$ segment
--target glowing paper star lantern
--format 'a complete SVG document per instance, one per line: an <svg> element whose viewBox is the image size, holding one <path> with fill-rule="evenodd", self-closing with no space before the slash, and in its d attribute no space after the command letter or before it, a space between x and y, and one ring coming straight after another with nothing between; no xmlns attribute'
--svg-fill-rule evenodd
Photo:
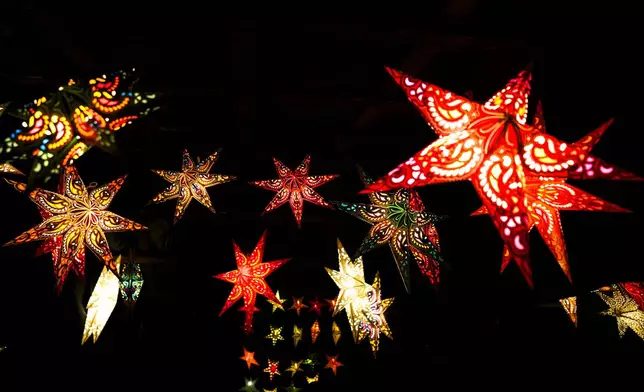
<svg viewBox="0 0 644 392"><path fill-rule="evenodd" d="M302 372L301 366L303 361L291 361L291 365L286 370L286 371L291 373L291 377L292 377L298 372Z"/></svg>
<svg viewBox="0 0 644 392"><path fill-rule="evenodd" d="M310 303L309 312L313 311L316 312L317 316L320 317L321 315L321 311L324 306L324 305L317 297L313 300L310 300L309 303Z"/></svg>
<svg viewBox="0 0 644 392"><path fill-rule="evenodd" d="M576 327L578 326L577 311L577 296L565 298L559 300L562 306L575 326Z"/></svg>
<svg viewBox="0 0 644 392"><path fill-rule="evenodd" d="M141 271L140 265L135 263L124 263L121 272L120 290L122 299L126 305L135 305L138 299L144 282Z"/></svg>
<svg viewBox="0 0 644 392"><path fill-rule="evenodd" d="M279 368L278 370L279 361L274 361L274 362L269 359L268 360L268 364L267 368L264 369L264 372L269 374L269 380L272 381L275 375L280 375Z"/></svg>
<svg viewBox="0 0 644 392"><path fill-rule="evenodd" d="M332 370L335 376L336 374L337 376L337 371L338 367L344 366L338 359L339 355L333 356L326 355L328 363L325 365L325 369L328 368Z"/></svg>
<svg viewBox="0 0 644 392"><path fill-rule="evenodd" d="M296 325L294 325L293 330L293 337L294 347L297 347L303 336L302 333L303 332L301 328L300 328Z"/></svg>
<svg viewBox="0 0 644 392"><path fill-rule="evenodd" d="M259 366L259 363L255 360L254 356L254 352L252 352L248 351L244 346L243 351L244 349L244 354L240 359L246 362L248 369L250 370L253 365Z"/></svg>
<svg viewBox="0 0 644 392"><path fill-rule="evenodd" d="M377 272L373 285L365 284L363 266L361 256L352 262L342 245L338 240L338 248L340 272L325 268L340 290L334 311L334 315L345 309L355 342L359 343L368 336L374 356L378 350L380 333L384 333L387 337L391 338L391 332L383 314L393 302L393 299L382 300L380 293L380 278Z"/></svg>
<svg viewBox="0 0 644 392"><path fill-rule="evenodd" d="M92 335L94 344L99 337L116 305L118 300L119 288L119 279L106 267L104 267L94 288L87 305L87 313L82 340L83 345L89 338ZM119 254L115 262L117 270L119 269L121 257Z"/></svg>
<svg viewBox="0 0 644 392"><path fill-rule="evenodd" d="M416 191L409 189L400 189L395 192L377 192L369 193L370 204L339 202L332 203L338 209L373 225L356 253L356 257L366 253L384 244L388 244L394 256L400 274L406 289L409 293L410 287L410 279L409 264L415 261L423 274L429 277L431 283L435 284L439 283L439 263L443 262L440 252L440 245L435 223L442 219L438 216L426 211L421 199ZM374 182L363 169L359 169L361 179L365 187Z"/></svg>
<svg viewBox="0 0 644 392"><path fill-rule="evenodd" d="M245 378L244 386L243 387L239 389L239 391L246 392L259 392L255 385L257 380L255 379L247 379Z"/></svg>
<svg viewBox="0 0 644 392"><path fill-rule="evenodd" d="M280 310L284 311L283 305L286 301L286 299L281 299L280 296L279 289L276 293L275 298L276 296L277 301L273 301L269 300L268 301L272 306L272 313L279 309Z"/></svg>
<svg viewBox="0 0 644 392"><path fill-rule="evenodd" d="M62 86L51 95L34 100L16 113L23 121L20 127L4 140L0 152L16 160L27 160L34 159L30 176L33 178L42 177L47 181L51 175L59 173L61 166L71 165L91 147L96 146L109 152L116 151L115 132L159 107L151 107L151 102L157 97L153 94L142 94L132 90L136 79L132 73L121 71L89 80L86 84L70 81L67 86Z"/></svg>
<svg viewBox="0 0 644 392"><path fill-rule="evenodd" d="M266 230L260 239L253 252L249 255L244 254L235 242L233 242L235 257L238 269L214 276L214 278L220 279L235 284L221 311L220 316L234 304L238 300L243 297L244 301L244 309L246 316L243 329L248 335L252 330L252 321L257 294L262 295L272 301L277 302L278 300L266 282L265 278L285 263L291 259L289 258L265 263L261 263L264 253Z"/></svg>
<svg viewBox="0 0 644 392"><path fill-rule="evenodd" d="M306 380L308 384L309 384L320 381L319 380L319 374L317 374L313 377L306 377Z"/></svg>
<svg viewBox="0 0 644 392"><path fill-rule="evenodd" d="M601 312L602 315L612 316L616 318L620 339L624 336L626 332L629 328L635 332L640 338L644 340L644 312L639 307L636 301L624 292L622 288L618 285L614 285L612 296L609 296L601 292L596 292L609 307L608 310Z"/></svg>
<svg viewBox="0 0 644 392"><path fill-rule="evenodd" d="M190 156L188 150L183 151L182 168L180 172L174 171L170 171L152 170L171 184L154 198L150 203L160 203L177 198L177 203L174 216L174 225L180 220L191 200L194 199L214 213L215 213L210 197L206 188L235 180L237 177L218 174L209 173L216 161L221 150L210 155L206 160L202 161L198 159L196 165Z"/></svg>
<svg viewBox="0 0 644 392"><path fill-rule="evenodd" d="M640 282L627 282L625 283L621 283L619 284L624 291L637 303L640 309L644 311L644 283Z"/></svg>
<svg viewBox="0 0 644 392"><path fill-rule="evenodd" d="M312 343L315 343L321 331L320 332L320 328L318 320L316 320L313 324L311 328L311 331Z"/></svg>
<svg viewBox="0 0 644 392"><path fill-rule="evenodd" d="M328 304L330 313L331 312L333 312L335 308L337 300L337 297L333 299L325 299L325 300Z"/></svg>
<svg viewBox="0 0 644 392"><path fill-rule="evenodd" d="M294 297L293 298L293 303L289 310L294 310L296 311L298 316L300 316L300 310L304 308L308 308L308 307L305 303L304 305L304 301L303 297L298 298Z"/></svg>
<svg viewBox="0 0 644 392"><path fill-rule="evenodd" d="M524 182L524 192L528 214L528 231L532 230L535 226L567 277L572 282L568 261L566 247L559 210L575 211L616 212L626 213L630 211L608 202L570 185L565 183L566 178L556 177L549 177L545 174L537 176L527 173ZM541 107L539 104L535 117L535 124L539 124L539 130L545 134L545 123ZM510 262L512 257L510 250L506 245L503 251L501 272L505 269ZM484 206L475 211L472 215L488 214L488 209ZM530 282L532 277L528 274L524 277Z"/></svg>
<svg viewBox="0 0 644 392"><path fill-rule="evenodd" d="M44 220L41 224L25 232L5 245L14 245L39 240L51 240L50 244L55 247L50 249L56 258L55 272L57 277L57 286L60 291L70 268L79 276L84 276L85 246L89 247L96 256L114 273L118 276L115 262L103 232L117 232L148 229L145 227L106 210L125 181L125 176L90 191L84 185L75 167L67 166L64 170L62 187L65 191L61 194L40 189L33 190L28 197L38 205Z"/></svg>
<svg viewBox="0 0 644 392"><path fill-rule="evenodd" d="M273 158L274 163L279 176L278 179L250 182L250 184L269 190L277 192L275 196L264 210L263 214L267 213L286 203L288 200L299 228L301 225L304 200L308 201L319 206L331 208L331 205L324 200L314 189L338 177L338 175L309 176L309 172L310 156L306 156L302 163L294 170L290 169L277 159Z"/></svg>
<svg viewBox="0 0 644 392"><path fill-rule="evenodd" d="M275 346L279 340L283 341L284 339L281 333L282 331L282 327L276 327L270 326L270 331L268 335L267 334L266 339L270 340L273 346Z"/></svg>
<svg viewBox="0 0 644 392"><path fill-rule="evenodd" d="M336 346L341 336L341 331L339 327L335 321L333 321L332 326L332 337L333 341Z"/></svg>
<svg viewBox="0 0 644 392"><path fill-rule="evenodd" d="M576 143L569 145L541 132L535 127L526 124L531 74L524 70L483 105L477 103L436 86L412 78L397 71L389 71L430 125L441 137L392 171L387 176L368 186L366 192L383 191L456 181L470 180L490 215L509 252L531 285L528 234L529 228L527 203L525 194L526 170L537 174L544 173L551 177L568 177L571 169L575 169L586 161L590 150L609 123L594 133Z"/></svg>

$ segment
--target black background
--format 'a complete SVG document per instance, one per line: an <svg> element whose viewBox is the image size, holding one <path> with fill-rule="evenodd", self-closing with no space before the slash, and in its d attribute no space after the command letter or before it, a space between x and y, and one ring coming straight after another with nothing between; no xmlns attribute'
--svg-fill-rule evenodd
<svg viewBox="0 0 644 392"><path fill-rule="evenodd" d="M151 227L150 234L118 234L111 239L117 251L136 244L145 280L141 297L132 316L120 301L96 345L80 346L83 323L74 291L84 289L71 274L60 298L54 295L50 259L31 257L38 244L2 249L0 256L0 344L9 348L0 354L0 372L24 390L30 386L64 385L66 390L139 385L145 389L238 390L247 376L260 377L258 386L268 388L266 376L255 367L250 374L239 357L245 344L265 368L267 354L287 364L291 353L273 354L264 338L269 326L287 320L284 347L290 346L292 322L309 327L315 317L309 312L272 315L264 298L257 301L262 312L255 315L256 332L248 343L240 328L244 316L234 308L217 318L232 285L210 277L235 268L231 240L250 253L264 230L268 229L265 261L288 257L294 258L267 280L285 298L296 296L332 298L338 290L322 267L337 268L336 237L354 253L369 226L343 213L305 204L302 228L298 230L288 205L260 218L259 214L275 194L247 185L247 181L275 178L272 155L293 168L310 153L312 175L339 173L341 177L317 189L327 200L365 201L354 165L360 164L375 177L382 175L436 138L382 67L386 64L461 94L470 89L478 101L485 100L530 62L534 61L531 113L537 100L542 100L548 132L571 143L613 116L617 119L594 150L597 156L640 175L644 174L641 157L640 74L629 23L606 15L596 21L580 16L550 22L553 11L538 10L532 5L493 8L473 1L426 5L427 9L392 10L389 17L348 19L273 17L239 19L207 16L111 15L87 17L60 14L36 7L28 14L3 12L0 99L21 102L42 95L72 77L90 77L117 69L136 67L141 76L140 89L163 92L163 109L119 133L120 157L93 149L77 163L85 183L103 183L128 172L129 177L110 210ZM514 265L499 276L502 243L488 218L467 216L481 205L470 183L424 187L418 190L429 210L452 217L438 226L445 259L452 264L437 293L412 265L412 294L406 294L389 249L383 248L364 256L367 280L380 270L384 296L397 298L387 315L395 340L383 339L377 361L372 358L368 344L352 345L345 315L338 317L344 335L337 350L330 341L330 314L321 318L322 334L317 353L339 354L344 366L335 378L325 369L316 388L295 384L307 390L343 390L361 384L373 390L447 389L458 382L512 388L537 381L593 386L594 378L616 378L620 384L635 382L620 366L639 363L644 344L632 331L619 341L615 319L596 315L606 307L595 295L580 298L580 328L575 329L556 300L617 282L644 280L640 256L642 183L586 182L574 185L636 212L629 214L562 212L574 286L570 285L536 232L531 237L535 290L530 290ZM183 147L201 158L220 147L224 150L213 172L238 176L240 181L209 188L217 216L193 201L181 221L171 229L174 202L142 208L166 184L149 169L178 169ZM3 210L0 238L4 243L41 221L33 204L7 186L0 190ZM88 255L83 306L102 268L93 256ZM12 130L6 117L0 125L3 136Z"/></svg>

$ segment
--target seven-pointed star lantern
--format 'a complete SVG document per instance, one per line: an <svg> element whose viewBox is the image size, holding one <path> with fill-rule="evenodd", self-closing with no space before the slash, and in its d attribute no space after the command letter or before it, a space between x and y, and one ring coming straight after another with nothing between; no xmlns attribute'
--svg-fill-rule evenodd
<svg viewBox="0 0 644 392"><path fill-rule="evenodd" d="M304 200L323 207L333 208L313 189L338 177L338 175L331 175L309 176L309 172L310 156L306 156L302 163L294 170L290 169L274 157L273 159L279 178L277 179L251 182L250 184L269 190L275 191L277 193L264 210L262 214L265 214L275 209L288 201L299 227L301 227Z"/></svg>
<svg viewBox="0 0 644 392"><path fill-rule="evenodd" d="M630 211L613 204L565 183L566 179L559 177L548 177L544 174L534 175L529 170L526 174L524 192L527 205L528 216L528 231L535 227L550 250L566 276L572 282L568 261L566 247L559 210L575 211L618 212L626 213ZM545 133L545 124L542 108L538 103L534 121L535 127L539 127L540 132ZM511 254L507 244L503 250L501 272L505 269L511 260ZM479 215L488 213L487 207L483 206L471 215ZM525 277L530 283L531 279L530 270L522 270L528 273ZM620 169L615 170L619 173L625 173Z"/></svg>
<svg viewBox="0 0 644 392"><path fill-rule="evenodd" d="M439 263L443 261L440 252L439 238L434 223L440 220L439 216L426 211L422 201L416 191L409 189L400 189L395 192L373 192L368 195L372 204L337 202L333 203L336 208L373 225L368 234L364 239L355 257L362 255L380 246L388 243L393 254L400 274L408 293L410 289L410 280L409 263L415 260L422 273L429 277L431 284L439 283ZM374 182L363 170L359 169L361 180L366 186Z"/></svg>
<svg viewBox="0 0 644 392"><path fill-rule="evenodd" d="M237 179L233 176L209 173L216 161L221 149L210 155L206 160L202 161L198 159L196 164L192 159L188 151L184 149L182 161L182 168L180 172L174 171L168 171L154 170L152 171L171 183L168 187L156 196L150 203L159 203L178 198L174 218L175 225L181 219L188 205L193 198L210 210L211 212L215 213L211 200L206 188L231 181Z"/></svg>
<svg viewBox="0 0 644 392"><path fill-rule="evenodd" d="M106 210L125 181L125 176L117 179L107 184L88 191L74 166L66 166L64 170L62 187L65 191L61 194L40 189L35 189L29 193L30 199L46 214L42 223L27 231L5 245L14 245L39 240L60 239L55 266L58 288L62 285L71 267L79 275L84 275L85 246L89 247L92 251L108 268L111 272L118 276L116 265L104 233L148 229L145 227Z"/></svg>
<svg viewBox="0 0 644 392"><path fill-rule="evenodd" d="M609 307L608 310L601 312L602 315L612 316L616 318L620 338L624 336L628 328L632 329L640 338L644 340L644 312L640 310L636 301L621 290L624 290L618 285L612 286L613 292L612 297L600 292L596 292Z"/></svg>
<svg viewBox="0 0 644 392"><path fill-rule="evenodd" d="M525 188L525 171L529 170L537 174L544 173L551 177L567 177L572 169L576 169L586 161L590 149L596 143L598 135L592 135L570 145L540 131L535 127L526 124L531 75L529 71L523 71L484 104L480 104L436 86L412 78L394 70L388 70L421 112L429 124L441 137L390 172L383 178L368 186L364 192L383 191L464 180L470 180L490 215L498 231L524 276L530 276L528 232L529 227Z"/></svg>
<svg viewBox="0 0 644 392"><path fill-rule="evenodd" d="M237 244L233 241L235 257L238 269L217 275L212 277L223 280L235 284L221 311L220 316L234 304L238 300L243 297L244 305L242 309L246 314L245 320L243 328L247 335L252 331L252 322L257 293L276 303L278 300L264 279L277 269L290 260L290 258L269 262L261 263L264 253L266 230L261 237L253 252L249 255L244 254L240 249Z"/></svg>

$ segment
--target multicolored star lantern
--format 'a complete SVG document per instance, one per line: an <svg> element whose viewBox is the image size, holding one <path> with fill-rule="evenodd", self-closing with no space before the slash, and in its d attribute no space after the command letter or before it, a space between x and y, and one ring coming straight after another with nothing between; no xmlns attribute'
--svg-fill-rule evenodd
<svg viewBox="0 0 644 392"><path fill-rule="evenodd" d="M575 326L576 327L578 326L577 309L577 296L569 297L559 300L562 306Z"/></svg>
<svg viewBox="0 0 644 392"><path fill-rule="evenodd" d="M539 233L559 264L567 278L572 282L569 266L565 240L563 233L559 211L563 210L574 211L616 212L627 213L631 211L610 203L570 185L565 183L566 179L561 177L548 177L543 174L539 175L532 175L528 170L524 179L524 195L527 206L528 232L535 226ZM538 105L535 117L535 124L539 125L540 132L545 133L545 123L541 106ZM512 259L510 250L506 243L503 252L501 271L505 269ZM471 215L488 214L488 210L485 204ZM529 270L523 270L526 280L531 283L531 275ZM534 141L539 140L543 136L536 136Z"/></svg>
<svg viewBox="0 0 644 392"><path fill-rule="evenodd" d="M306 156L302 163L294 170L290 169L274 157L273 159L279 178L277 179L251 182L250 184L269 190L275 191L277 193L265 209L262 214L265 214L284 204L288 201L296 220L298 227L301 227L304 200L323 207L332 208L330 204L323 199L314 189L338 177L338 175L331 175L309 176L309 172L310 156Z"/></svg>
<svg viewBox="0 0 644 392"><path fill-rule="evenodd" d="M214 213L215 213L210 197L206 188L232 181L237 177L218 174L209 173L216 161L221 149L209 156L206 160L202 161L198 158L196 165L190 156L188 150L183 150L182 167L181 172L171 171L152 170L171 184L154 198L150 203L159 203L178 198L174 216L175 225L181 218L191 200L194 199Z"/></svg>
<svg viewBox="0 0 644 392"><path fill-rule="evenodd" d="M340 290L334 311L334 315L345 308L355 343L360 343L368 335L374 356L378 350L380 333L384 333L387 337L392 338L391 331L384 316L386 310L393 303L393 299L382 300L380 293L381 288L379 274L376 273L373 285L365 284L363 264L360 256L352 262L338 239L338 248L340 272L325 268Z"/></svg>
<svg viewBox="0 0 644 392"><path fill-rule="evenodd" d="M278 327L268 326L270 327L270 331L268 335L267 334L266 339L270 340L273 346L275 346L279 340L283 341L284 339L281 333L282 331L282 327Z"/></svg>
<svg viewBox="0 0 644 392"><path fill-rule="evenodd" d="M278 289L275 294L275 299L276 297L277 301L268 300L268 301L272 306L272 313L279 309L280 310L284 311L283 305L286 301L286 299L281 299L280 294Z"/></svg>
<svg viewBox="0 0 644 392"><path fill-rule="evenodd" d="M296 311L298 316L300 316L300 310L304 308L308 308L308 307L304 302L304 297L300 297L300 298L293 297L293 303L289 310L294 310Z"/></svg>
<svg viewBox="0 0 644 392"><path fill-rule="evenodd" d="M316 341L321 331L320 329L319 322L317 319L313 324L311 328L311 333L312 343L314 344Z"/></svg>
<svg viewBox="0 0 644 392"><path fill-rule="evenodd" d="M303 330L296 325L294 325L293 328L293 336L294 347L298 348L297 347L303 336Z"/></svg>
<svg viewBox="0 0 644 392"><path fill-rule="evenodd" d="M4 164L0 164L0 173L9 174L25 175L23 173L9 163L2 163Z"/></svg>
<svg viewBox="0 0 644 392"><path fill-rule="evenodd" d="M602 315L612 316L616 318L620 339L624 336L626 332L630 327L640 338L644 340L644 312L639 307L636 301L623 291L619 285L614 285L611 297L601 292L596 292L609 307L608 310L601 312Z"/></svg>
<svg viewBox="0 0 644 392"><path fill-rule="evenodd" d="M535 127L526 124L531 75L529 71L523 71L483 105L477 103L436 86L412 78L397 71L387 69L431 126L441 137L379 180L369 185L364 192L379 192L470 179L509 251L530 285L532 281L530 267L528 233L529 229L528 210L525 191L526 185L526 172L551 177L566 178L586 162L590 151L610 122L577 142L569 145L539 130L539 124Z"/></svg>
<svg viewBox="0 0 644 392"><path fill-rule="evenodd" d="M333 356L326 355L328 363L325 365L325 369L327 368L332 370L335 376L336 375L337 377L337 371L338 367L344 366L338 359L339 355Z"/></svg>
<svg viewBox="0 0 644 392"><path fill-rule="evenodd" d="M254 356L254 352L252 352L248 351L244 346L243 351L244 349L244 354L240 359L246 362L248 369L250 370L253 365L259 366L259 363L255 360Z"/></svg>
<svg viewBox="0 0 644 392"><path fill-rule="evenodd" d="M119 289L119 278L114 274L105 266L102 271L91 295L87 305L87 312L82 340L81 344L85 344L89 337L93 335L93 342L96 342L105 326L118 301ZM115 261L117 271L121 264L121 256L119 255Z"/></svg>
<svg viewBox="0 0 644 392"><path fill-rule="evenodd" d="M265 230L251 255L245 255L233 240L233 244L236 262L238 269L217 275L212 277L235 284L221 311L220 316L234 304L238 300L243 297L244 305L242 309L246 314L243 328L246 334L250 334L252 331L253 313L258 310L255 306L257 294L261 295L272 301L277 302L278 300L264 279L277 269L290 260L290 258L274 261L262 263L267 232Z"/></svg>
<svg viewBox="0 0 644 392"><path fill-rule="evenodd" d="M367 236L363 241L355 257L362 255L380 246L388 243L393 254L406 290L410 291L410 280L409 263L415 260L422 273L429 277L431 283L435 284L439 282L439 266L442 260L438 235L434 223L440 220L439 216L426 211L422 201L416 191L409 189L400 189L395 192L377 192L369 193L369 197L372 204L337 202L333 203L336 208L373 225ZM359 168L360 176L364 185L372 184L373 180L367 175L365 171Z"/></svg>
<svg viewBox="0 0 644 392"><path fill-rule="evenodd" d="M140 265L132 262L123 263L121 270L120 290L121 296L125 304L129 306L135 305L138 300L144 281L142 275Z"/></svg>
<svg viewBox="0 0 644 392"><path fill-rule="evenodd" d="M118 276L116 264L108 245L104 232L117 232L148 229L146 227L117 215L107 210L115 195L124 183L126 176L120 178L100 187L88 191L74 166L65 166L61 185L65 192L58 193L37 189L30 192L29 196L38 206L45 221L4 245L15 245L33 241L47 241L55 261L54 269L57 279L57 287L59 293L70 269L80 276L84 276L85 258L85 246L89 247L92 251L112 272Z"/></svg>
<svg viewBox="0 0 644 392"><path fill-rule="evenodd" d="M280 373L278 368L279 364L279 361L272 361L268 358L268 364L267 368L264 369L264 372L269 374L269 380L272 381L275 375L280 375Z"/></svg>
<svg viewBox="0 0 644 392"><path fill-rule="evenodd" d="M87 83L77 83L72 80L52 94L35 100L13 114L22 120L21 128L17 129L6 138L0 152L13 160L34 160L31 168L30 180L43 177L48 181L52 174L60 173L60 167L70 165L94 145L111 153L116 150L115 139L115 132L158 108L149 104L157 97L153 94L142 94L132 90L136 81L134 73L120 71L92 79Z"/></svg>

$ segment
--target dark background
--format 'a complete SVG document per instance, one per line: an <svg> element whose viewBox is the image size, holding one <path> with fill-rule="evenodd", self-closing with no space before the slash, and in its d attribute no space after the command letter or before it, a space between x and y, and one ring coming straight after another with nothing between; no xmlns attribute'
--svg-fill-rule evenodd
<svg viewBox="0 0 644 392"><path fill-rule="evenodd" d="M259 214L275 194L247 185L246 181L275 178L272 155L293 168L310 152L312 175L339 173L341 177L317 189L327 200L365 201L354 165L360 164L374 176L382 175L436 138L382 67L386 64L461 94L471 89L475 100L484 101L529 63L534 61L531 113L537 100L543 101L548 132L572 143L611 117L617 119L594 150L596 155L635 173L644 174L639 100L641 76L629 23L620 18L554 17L556 10L537 9L534 5L491 7L475 0L425 4L422 9L392 9L388 17L347 19L280 17L248 18L105 14L106 24L34 6L28 14L4 12L0 29L0 100L26 101L48 92L71 77L88 78L117 69L136 67L144 90L163 92L163 109L119 133L120 157L93 149L77 163L85 183L103 183L128 172L130 176L110 209L151 227L150 234L118 234L111 239L116 253L134 246L146 281L133 315L120 301L96 345L80 346L83 324L74 290L84 290L85 305L102 266L88 253L85 288L70 274L61 298L54 295L50 258L32 258L37 244L2 249L0 256L0 344L9 348L0 354L0 375L23 391L33 386L64 385L65 390L100 388L111 385L130 388L235 391L243 385L243 377L261 377L258 386L269 388L264 369L267 355L287 367L291 353L272 351L264 338L270 324L286 322L284 347L292 347L291 331L294 320L307 331L315 317L310 313L272 316L265 299L257 299L262 312L255 315L256 334L246 341L240 328L244 316L234 308L217 318L232 285L210 277L235 268L231 240L250 253L264 229L268 230L265 262L290 256L294 259L268 278L268 283L284 297L332 298L338 290L322 267L337 268L336 237L353 254L370 226L345 214L305 203L302 229L298 229L288 205L260 218ZM429 210L452 217L438 226L445 259L451 264L437 293L412 265L412 294L406 294L389 250L384 247L365 256L366 280L381 272L384 296L397 298L387 315L395 340L383 339L377 361L372 358L368 344L352 345L345 315L337 317L344 334L337 351L330 340L330 315L324 313L318 353L339 354L344 365L335 379L329 370L321 370L321 382L315 388L296 383L306 391L345 390L359 383L372 390L451 389L454 382L508 388L540 381L593 386L596 378L615 378L621 385L636 381L620 367L641 362L644 344L632 331L619 341L615 319L596 315L605 307L598 297L583 294L609 283L644 280L640 251L642 183L585 182L574 185L636 212L629 214L562 212L574 284L572 288L536 232L531 235L535 290L531 292L513 264L499 276L502 244L488 217L467 217L481 204L468 182L418 189ZM209 188L217 216L193 201L183 219L171 229L174 202L142 208L166 184L148 169L179 169L182 148L201 158L220 147L224 150L213 172L238 176L240 181ZM41 221L33 204L7 186L0 188L3 210L0 240L4 243ZM556 300L580 293L580 327L576 330ZM241 360L242 344L255 352L261 366L249 373ZM12 131L5 117L0 124L2 136Z"/></svg>

